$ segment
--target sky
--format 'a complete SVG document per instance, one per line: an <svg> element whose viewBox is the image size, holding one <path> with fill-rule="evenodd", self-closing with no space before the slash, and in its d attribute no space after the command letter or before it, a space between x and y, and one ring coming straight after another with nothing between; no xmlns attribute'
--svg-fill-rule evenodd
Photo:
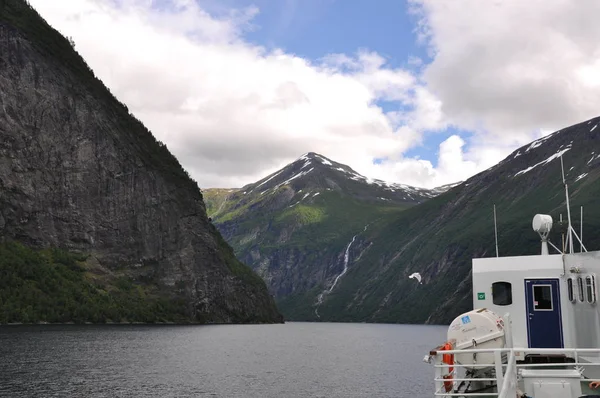
<svg viewBox="0 0 600 398"><path fill-rule="evenodd" d="M496 164L520 146L552 132L600 115L600 2L595 0L452 0L60 0L29 0L31 5L58 31L74 40L76 49L113 94L161 140L202 188L232 188L255 182L310 151L348 165L367 177L428 188L461 181Z"/></svg>

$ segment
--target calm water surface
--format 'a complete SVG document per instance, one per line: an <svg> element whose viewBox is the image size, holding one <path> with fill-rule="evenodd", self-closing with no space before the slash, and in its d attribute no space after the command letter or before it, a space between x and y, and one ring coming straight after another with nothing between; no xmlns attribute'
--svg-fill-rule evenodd
<svg viewBox="0 0 600 398"><path fill-rule="evenodd" d="M432 348L445 340L446 326L315 323L288 323L284 325L161 326L0 326L0 397L261 397L431 397L433 393L433 368L422 362L423 356Z"/></svg>

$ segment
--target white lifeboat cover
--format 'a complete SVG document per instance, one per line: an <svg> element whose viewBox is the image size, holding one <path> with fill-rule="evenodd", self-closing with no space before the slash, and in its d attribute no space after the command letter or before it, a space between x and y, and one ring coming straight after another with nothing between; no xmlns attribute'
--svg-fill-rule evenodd
<svg viewBox="0 0 600 398"><path fill-rule="evenodd" d="M455 350L468 349L490 349L503 348L505 344L504 333L504 321L498 314L486 309L476 309L463 314L457 317L450 325L447 333L448 341L453 342ZM490 364L494 363L494 357L492 353L478 353L474 356L472 353L455 355L455 360L459 363L468 367L481 368L487 366L475 366L478 364Z"/></svg>

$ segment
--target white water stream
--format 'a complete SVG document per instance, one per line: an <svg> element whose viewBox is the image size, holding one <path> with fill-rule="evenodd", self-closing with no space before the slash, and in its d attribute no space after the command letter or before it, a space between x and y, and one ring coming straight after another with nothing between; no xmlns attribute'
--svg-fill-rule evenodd
<svg viewBox="0 0 600 398"><path fill-rule="evenodd" d="M320 318L320 316L318 312L318 308L322 303L325 295L331 293L341 277L348 271L349 255L349 251L356 238L359 235L357 234L352 237L352 239L346 248L344 256L343 270L340 274L336 276L332 285L329 289L325 289L317 298L317 301L315 310L315 314ZM363 233L367 229L368 225L364 227Z"/></svg>
<svg viewBox="0 0 600 398"><path fill-rule="evenodd" d="M334 282L328 291L329 294L332 290L333 290L336 285L338 281L347 271L348 270L349 252L351 246L354 242L356 238L357 235L354 235L351 241L348 245L345 251L344 258L344 267L342 272L335 278Z"/></svg>

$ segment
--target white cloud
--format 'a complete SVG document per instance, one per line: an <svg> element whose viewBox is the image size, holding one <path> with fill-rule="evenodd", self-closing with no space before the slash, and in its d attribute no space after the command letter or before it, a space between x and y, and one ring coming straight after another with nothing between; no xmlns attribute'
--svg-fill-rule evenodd
<svg viewBox="0 0 600 398"><path fill-rule="evenodd" d="M418 118L431 123L418 127L437 130L449 125L473 132L465 151L459 137L452 137L440 145L438 164L435 168L428 161L403 159L386 163L383 167L395 170L392 175L405 177L406 183L424 181L430 186L462 179L496 164L517 148L561 128L598 116L600 99L600 27L595 16L600 15L600 2L593 0L572 1L566 0L504 0L500 2L473 0L440 1L434 0L411 0L411 11L419 13L418 31L421 42L427 44L432 61L424 67L421 79L427 91L416 113L426 113L426 117Z"/></svg>
<svg viewBox="0 0 600 398"><path fill-rule="evenodd" d="M433 58L430 64L407 54L407 65L418 65L423 75L389 67L380 55L360 48L356 54L326 54L316 63L279 50L270 51L242 40L258 11L255 7L221 13L218 18L201 9L194 0L165 0L161 9L152 9L152 0L30 0L31 4L58 30L75 39L76 47L112 92L164 142L202 187L232 187L255 181L308 151L314 151L348 165L370 177L430 187L461 180L496 163L516 147L553 130L595 115L600 98L600 26L593 15L600 15L600 3L592 1L542 0L500 2L412 0L412 8L422 15L419 31ZM466 146L464 139L453 135L440 145L437 166L425 160L404 158L403 152L422 144L425 131L443 131L451 125L474 133ZM393 101L400 110L386 113L376 105L377 100ZM381 165L372 165L372 158L388 158Z"/></svg>
<svg viewBox="0 0 600 398"><path fill-rule="evenodd" d="M600 99L600 27L597 17L600 13L600 2L593 0L508 0L500 1L459 0L447 2L432 0L412 0L421 13L421 32L428 42L434 56L433 62L426 67L424 77L427 86L442 103L442 110L452 123L485 135L485 140L516 145L528 142L539 129L555 130L597 116Z"/></svg>
<svg viewBox="0 0 600 398"><path fill-rule="evenodd" d="M256 10L237 10L218 20L208 15L191 0L181 1L175 6L160 10L152 9L149 1L125 0L116 5L112 0L72 0L57 2L31 0L33 4L47 20L64 34L74 38L76 48L115 95L165 143L202 187L219 186L238 186L258 180L270 171L296 158L304 152L316 151L341 162L352 164L357 159L370 161L375 157L393 156L415 145L421 137L421 118L429 117L430 109L405 116L408 124L398 122L397 118L387 115L374 103L381 99L397 102L399 106L418 107L427 91L408 70L390 68L379 54L359 50L356 55L331 55L316 63L278 50L272 51L244 42L242 36Z"/></svg>
<svg viewBox="0 0 600 398"><path fill-rule="evenodd" d="M415 186L422 186L426 185L430 187L440 186L452 182L462 181L480 171L480 167L478 162L466 158L463 148L466 142L458 135L452 135L442 142L439 146L439 151L437 155L437 165L434 167L431 161L421 159L397 157L385 160L380 166L363 164L361 165L361 170L365 170L370 175L385 175L384 173L403 176L403 183ZM423 184L424 180L428 184Z"/></svg>

